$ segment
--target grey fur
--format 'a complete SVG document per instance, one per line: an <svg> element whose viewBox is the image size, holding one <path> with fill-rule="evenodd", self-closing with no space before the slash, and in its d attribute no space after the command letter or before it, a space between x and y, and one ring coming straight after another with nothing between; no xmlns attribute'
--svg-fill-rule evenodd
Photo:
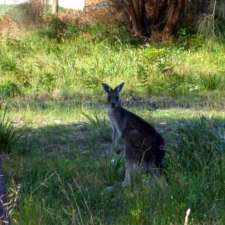
<svg viewBox="0 0 225 225"><path fill-rule="evenodd" d="M162 169L162 161L165 153L164 149L164 141L162 137L155 129L155 128L138 116L129 111L122 107L119 95L125 83L122 83L113 89L107 84L102 84L104 90L107 94L108 113L112 129L112 151L116 147L120 138L124 139L125 146L125 150L126 168L125 177L123 182L123 186L128 186L131 182L131 177L135 164L142 165L146 171L158 177Z"/></svg>

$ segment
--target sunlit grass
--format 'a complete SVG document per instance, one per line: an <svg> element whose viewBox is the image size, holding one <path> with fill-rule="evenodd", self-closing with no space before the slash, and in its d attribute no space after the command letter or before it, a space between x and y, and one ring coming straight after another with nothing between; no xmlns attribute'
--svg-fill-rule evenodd
<svg viewBox="0 0 225 225"><path fill-rule="evenodd" d="M54 39L49 39L46 30L27 33L16 38L6 37L1 41L1 58L0 63L1 79L2 83L12 82L18 87L25 96L44 96L47 98L57 98L61 99L70 97L79 98L98 98L101 92L100 87L101 82L108 82L114 85L122 80L126 82L126 87L129 92L128 96L132 94L137 94L142 97L157 96L170 96L174 97L183 96L200 96L204 95L204 91L209 91L209 95L213 94L217 89L222 96L224 91L224 80L223 75L225 68L224 45L218 41L207 41L197 36L187 44L182 42L178 44L173 43L161 45L151 44L141 47L136 40L131 37L122 28L114 27L108 28L100 26L89 27L73 28L70 36L65 38L59 43ZM218 82L211 85L212 79L207 79L210 77L217 77Z"/></svg>

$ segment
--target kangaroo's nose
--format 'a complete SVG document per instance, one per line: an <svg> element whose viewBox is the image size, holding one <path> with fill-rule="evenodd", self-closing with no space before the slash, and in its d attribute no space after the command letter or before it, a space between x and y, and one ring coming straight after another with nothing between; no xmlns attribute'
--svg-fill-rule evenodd
<svg viewBox="0 0 225 225"><path fill-rule="evenodd" d="M120 148L119 150L116 150L116 154L120 154L121 152Z"/></svg>
<svg viewBox="0 0 225 225"><path fill-rule="evenodd" d="M114 107L115 107L115 103L112 103L111 106Z"/></svg>

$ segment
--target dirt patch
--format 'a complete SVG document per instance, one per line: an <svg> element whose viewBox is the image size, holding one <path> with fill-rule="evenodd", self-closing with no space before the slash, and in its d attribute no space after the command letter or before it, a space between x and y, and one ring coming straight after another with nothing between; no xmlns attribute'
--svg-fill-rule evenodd
<svg viewBox="0 0 225 225"><path fill-rule="evenodd" d="M0 33L11 33L17 31L21 30L20 29L19 25L14 21L10 15L7 15L3 16L0 20Z"/></svg>
<svg viewBox="0 0 225 225"><path fill-rule="evenodd" d="M34 2L20 4L8 11L2 16L0 18L0 33L2 34L7 33L11 34L20 32L20 33L24 31L29 28L29 29L38 26L43 25L45 21L44 20L43 18L44 8L40 8L43 7L39 3L32 0Z"/></svg>
<svg viewBox="0 0 225 225"><path fill-rule="evenodd" d="M33 0L32 3L27 3L21 4L0 18L0 33L17 33L18 31L30 29L36 27L45 26L49 21L52 17L51 15L44 13L46 9L43 5L34 3L37 2ZM62 21L77 24L75 25L92 24L97 23L110 24L114 22L122 20L122 13L117 10L113 7L111 2L106 0L105 1L101 0L90 0L86 1L86 5L83 11L78 10L64 9L58 13L58 16Z"/></svg>
<svg viewBox="0 0 225 225"><path fill-rule="evenodd" d="M94 5L92 5L88 7L83 11L71 10L67 10L59 14L60 19L61 19L66 22L74 22L77 24L88 24L99 23L108 24L121 20L122 16L122 14L114 9L113 7L97 7Z"/></svg>

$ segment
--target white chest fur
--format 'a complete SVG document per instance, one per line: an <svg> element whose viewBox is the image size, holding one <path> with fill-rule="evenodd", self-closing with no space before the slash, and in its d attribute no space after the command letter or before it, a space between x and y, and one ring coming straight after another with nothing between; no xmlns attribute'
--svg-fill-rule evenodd
<svg viewBox="0 0 225 225"><path fill-rule="evenodd" d="M116 118L115 115L114 111L111 109L109 109L108 113L112 129L118 133L116 134L119 134L120 136L121 132L118 124L119 123Z"/></svg>

